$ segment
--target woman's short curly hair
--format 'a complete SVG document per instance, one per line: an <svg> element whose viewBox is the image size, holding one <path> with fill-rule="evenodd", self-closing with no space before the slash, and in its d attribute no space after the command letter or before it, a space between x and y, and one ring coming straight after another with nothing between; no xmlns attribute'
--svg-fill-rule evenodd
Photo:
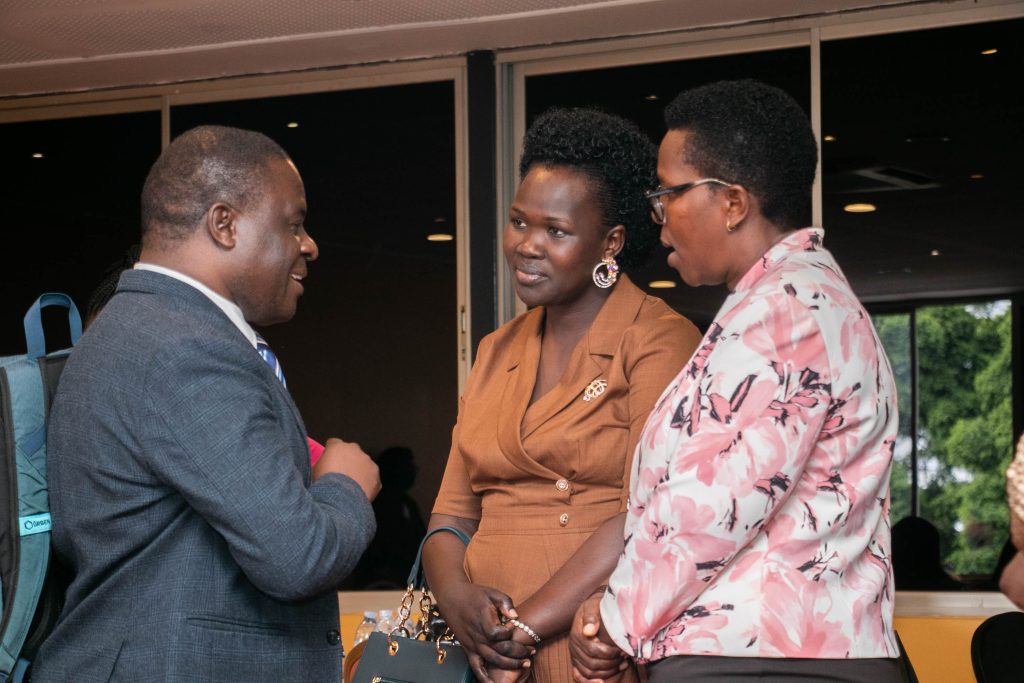
<svg viewBox="0 0 1024 683"><path fill-rule="evenodd" d="M668 130L685 130L689 132L683 161L703 175L743 185L760 200L762 215L780 227L793 230L811 223L811 192L817 164L817 144L807 116L792 97L780 89L755 80L747 79L735 81L718 81L682 92L666 108L664 118Z"/></svg>
<svg viewBox="0 0 1024 683"><path fill-rule="evenodd" d="M622 224L626 233L625 244L617 259L621 267L628 268L643 265L659 238L660 227L651 220L650 205L644 193L657 185L656 169L658 153L649 138L633 123L617 116L588 108L560 109L549 110L536 119L526 133L520 167L521 179L536 165L573 168L586 175L592 183L595 194L600 201L606 229Z"/></svg>

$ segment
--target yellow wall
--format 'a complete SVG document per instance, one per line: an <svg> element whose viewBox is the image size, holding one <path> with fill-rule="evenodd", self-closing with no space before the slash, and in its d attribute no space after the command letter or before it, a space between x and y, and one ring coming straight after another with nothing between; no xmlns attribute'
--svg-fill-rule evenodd
<svg viewBox="0 0 1024 683"><path fill-rule="evenodd" d="M952 617L942 616L919 616L915 617L895 617L894 624L921 683L969 683L975 680L970 657L970 643L975 629L986 618L981 616Z"/></svg>

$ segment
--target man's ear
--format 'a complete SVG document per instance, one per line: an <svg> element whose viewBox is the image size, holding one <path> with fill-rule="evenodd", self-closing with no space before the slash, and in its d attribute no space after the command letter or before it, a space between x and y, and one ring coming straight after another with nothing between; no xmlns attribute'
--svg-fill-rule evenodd
<svg viewBox="0 0 1024 683"><path fill-rule="evenodd" d="M223 203L216 203L208 209L205 218L205 229L215 244L226 249L233 249L237 241L237 228L235 224L237 213L230 205Z"/></svg>

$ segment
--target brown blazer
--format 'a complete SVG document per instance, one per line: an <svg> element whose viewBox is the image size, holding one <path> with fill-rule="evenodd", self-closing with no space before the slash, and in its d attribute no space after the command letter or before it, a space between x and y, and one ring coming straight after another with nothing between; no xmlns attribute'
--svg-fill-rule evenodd
<svg viewBox="0 0 1024 683"><path fill-rule="evenodd" d="M659 395L690 358L702 336L694 325L656 298L648 296L622 276L591 326L573 352L559 384L529 406L539 361L544 310L540 307L517 317L482 340L462 398L449 459L433 512L481 521L466 554L466 570L472 581L504 591L517 603L524 601L551 577L604 521L625 509L633 452L647 417ZM571 681L567 649L563 637L545 642L533 664L536 681ZM602 394L587 401L584 392L598 379L608 382Z"/></svg>
<svg viewBox="0 0 1024 683"><path fill-rule="evenodd" d="M448 464L433 512L484 521L488 513L540 513L539 529L577 528L573 513L581 507L601 506L605 518L625 509L632 454L650 410L666 386L689 359L701 337L697 328L658 299L646 295L623 276L572 355L559 383L530 406L540 355L543 308L534 309L511 321L483 339L462 397ZM596 380L608 381L602 395L586 402L584 392ZM562 513L569 513L569 523L561 523Z"/></svg>

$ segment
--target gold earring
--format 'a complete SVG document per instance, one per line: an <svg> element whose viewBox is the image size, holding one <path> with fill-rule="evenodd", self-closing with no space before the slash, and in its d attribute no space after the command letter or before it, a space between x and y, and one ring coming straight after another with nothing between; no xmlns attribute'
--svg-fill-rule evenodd
<svg viewBox="0 0 1024 683"><path fill-rule="evenodd" d="M612 286L617 281L619 272L619 267L614 257L607 256L595 266L592 272L592 277L595 284L598 288L606 289Z"/></svg>
<svg viewBox="0 0 1024 683"><path fill-rule="evenodd" d="M726 224L726 229L727 233L731 233L735 231L738 227L738 223L737 225L732 225L731 220L732 219L727 219Z"/></svg>

